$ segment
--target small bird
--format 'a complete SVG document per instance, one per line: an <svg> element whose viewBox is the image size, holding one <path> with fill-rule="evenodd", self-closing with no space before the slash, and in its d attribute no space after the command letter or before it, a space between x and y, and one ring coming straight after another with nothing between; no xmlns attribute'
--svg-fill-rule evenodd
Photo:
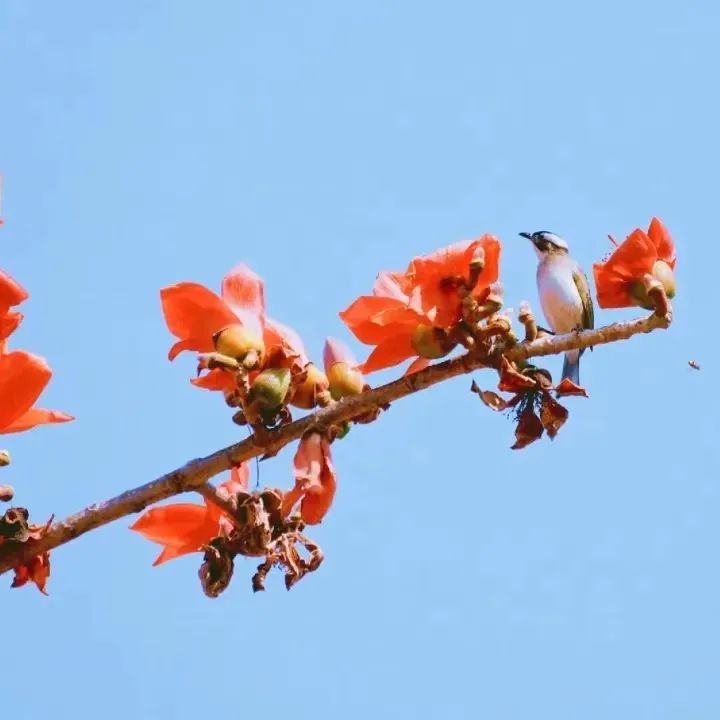
<svg viewBox="0 0 720 720"><path fill-rule="evenodd" d="M532 233L520 232L520 236L530 240L533 244L539 260L536 276L539 296L544 315L553 332L557 334L564 334L594 328L594 311L587 278L579 264L570 256L567 243L560 236L548 231L540 231ZM579 363L583 350L570 350L565 353L562 376L579 385Z"/></svg>

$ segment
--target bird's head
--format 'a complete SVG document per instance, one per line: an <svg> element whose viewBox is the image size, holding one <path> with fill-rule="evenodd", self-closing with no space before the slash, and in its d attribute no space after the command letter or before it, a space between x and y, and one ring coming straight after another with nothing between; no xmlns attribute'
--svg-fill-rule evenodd
<svg viewBox="0 0 720 720"><path fill-rule="evenodd" d="M531 233L522 232L518 235L530 240L533 244L539 259L543 259L548 256L554 254L567 254L569 250L567 243L559 236L549 231L539 231Z"/></svg>

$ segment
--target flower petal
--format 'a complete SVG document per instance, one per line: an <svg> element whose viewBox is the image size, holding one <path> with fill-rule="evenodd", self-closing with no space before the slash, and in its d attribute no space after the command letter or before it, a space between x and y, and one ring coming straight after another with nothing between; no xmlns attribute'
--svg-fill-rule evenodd
<svg viewBox="0 0 720 720"><path fill-rule="evenodd" d="M147 539L165 546L165 549L153 564L156 565L184 554L198 551L218 534L219 526L217 518L213 518L205 506L186 503L155 507L148 510L129 528L141 534Z"/></svg>
<svg viewBox="0 0 720 720"><path fill-rule="evenodd" d="M4 316L0 317L0 341L4 340L8 337L15 331L22 321L23 317L22 313L16 312L7 312Z"/></svg>
<svg viewBox="0 0 720 720"><path fill-rule="evenodd" d="M214 369L198 377L190 379L190 382L197 387L212 391L218 391L231 390L236 387L236 380L230 372L220 369Z"/></svg>
<svg viewBox="0 0 720 720"><path fill-rule="evenodd" d="M303 493L300 512L303 519L307 524L316 524L320 523L331 506L336 490L336 478L330 452L330 446L327 440L318 433L312 433L302 438L294 459L294 471L296 487L301 489Z"/></svg>
<svg viewBox="0 0 720 720"><path fill-rule="evenodd" d="M221 288L221 294L222 298L246 327L260 337L265 319L265 306L264 283L262 279L245 264L239 264L223 277Z"/></svg>
<svg viewBox="0 0 720 720"><path fill-rule="evenodd" d="M365 374L394 366L401 363L406 360L417 355L411 344L411 335L408 333L403 334L398 330L388 339L376 346L365 362L359 369Z"/></svg>
<svg viewBox="0 0 720 720"><path fill-rule="evenodd" d="M323 351L323 361L326 374L334 364L341 362L345 363L354 368L358 366L358 362L354 355L347 345L336 339L331 337L327 337L325 343Z"/></svg>
<svg viewBox="0 0 720 720"><path fill-rule="evenodd" d="M374 296L360 296L345 310L340 312L339 316L360 342L373 345L380 343L395 333L397 325L415 326L423 318L408 307L406 302L394 298Z"/></svg>
<svg viewBox="0 0 720 720"><path fill-rule="evenodd" d="M168 328L180 341L171 348L168 359L173 360L182 350L193 350L199 352L208 352L214 349L212 338L219 330L238 322L238 318L223 300L205 286L196 283L185 282L164 288L160 292L163 311Z"/></svg>
<svg viewBox="0 0 720 720"><path fill-rule="evenodd" d="M404 373L403 376L408 376L416 373L427 368L432 364L432 360L425 358L419 357L413 361Z"/></svg>
<svg viewBox="0 0 720 720"><path fill-rule="evenodd" d="M69 422L75 420L74 416L68 414L61 411L43 409L39 408L31 408L10 424L0 430L0 434L7 434L25 431L42 424L48 424Z"/></svg>
<svg viewBox="0 0 720 720"><path fill-rule="evenodd" d="M0 269L0 314L3 315L7 312L8 308L19 304L30 297L26 290L14 280L9 274Z"/></svg>
<svg viewBox="0 0 720 720"><path fill-rule="evenodd" d="M51 369L43 358L23 351L16 351L0 355L0 431L10 426L31 408L49 381L52 375Z"/></svg>
<svg viewBox="0 0 720 720"><path fill-rule="evenodd" d="M659 218L653 217L650 223L647 234L655 246L657 251L658 259L664 260L674 270L676 261L675 247L671 237L667 229Z"/></svg>

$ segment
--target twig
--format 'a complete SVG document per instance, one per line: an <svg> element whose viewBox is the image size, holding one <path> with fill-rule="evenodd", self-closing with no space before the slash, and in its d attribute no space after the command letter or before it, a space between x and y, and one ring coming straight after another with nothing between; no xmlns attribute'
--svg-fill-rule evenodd
<svg viewBox="0 0 720 720"><path fill-rule="evenodd" d="M197 490L208 498L210 490L201 487L211 478L246 460L265 454L274 454L312 428L323 429L365 415L372 410L451 378L488 366L488 358L469 353L432 366L424 370L353 397L347 398L268 434L268 440L262 444L252 437L189 463L149 483L127 491L102 503L92 505L54 524L42 538L16 546L0 547L0 574L42 552L56 548L96 528L142 510L152 504L183 492ZM634 335L667 328L671 317L653 314L649 317L611 325L594 330L558 336L542 337L531 342L516 343L504 353L508 359L515 361L624 340ZM220 505L214 492L210 499Z"/></svg>

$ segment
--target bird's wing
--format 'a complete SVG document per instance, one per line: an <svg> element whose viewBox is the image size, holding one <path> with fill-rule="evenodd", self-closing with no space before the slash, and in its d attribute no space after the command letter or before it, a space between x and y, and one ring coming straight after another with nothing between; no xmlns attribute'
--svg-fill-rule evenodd
<svg viewBox="0 0 720 720"><path fill-rule="evenodd" d="M582 319L583 328L588 329L594 328L594 310L587 277L581 269L577 268L573 273L573 279L581 299L583 308Z"/></svg>

